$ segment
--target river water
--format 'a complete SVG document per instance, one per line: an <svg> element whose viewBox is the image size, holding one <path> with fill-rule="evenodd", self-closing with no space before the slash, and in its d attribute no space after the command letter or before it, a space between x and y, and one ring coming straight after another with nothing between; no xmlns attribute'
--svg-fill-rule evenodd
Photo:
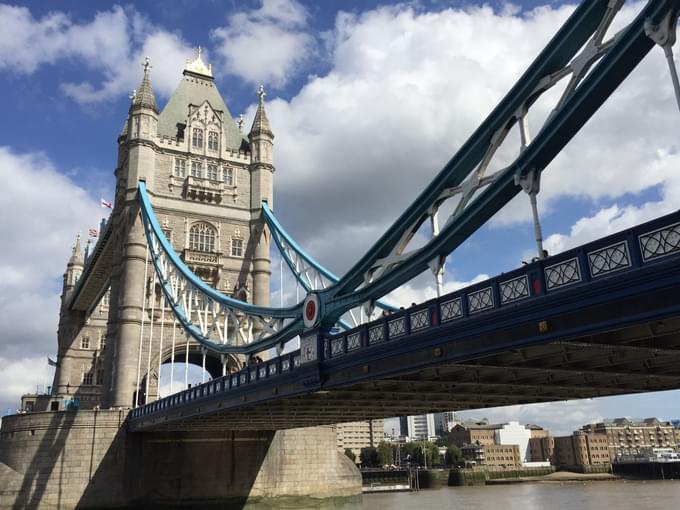
<svg viewBox="0 0 680 510"><path fill-rule="evenodd" d="M616 480L612 481L522 483L518 484L443 488L422 490L418 492L401 492L364 494L360 500L352 502L333 500L311 501L307 498L294 498L290 500L274 500L246 505L242 510L299 510L303 509L328 510L610 510L680 510L680 480L654 481L639 481Z"/></svg>
<svg viewBox="0 0 680 510"><path fill-rule="evenodd" d="M680 510L680 481L636 481L618 480L616 481L528 483L505 485L462 487L449 487L425 490L419 492L368 494L363 496L361 504L345 505L338 507L344 510L436 510L448 509L463 510L658 510Z"/></svg>

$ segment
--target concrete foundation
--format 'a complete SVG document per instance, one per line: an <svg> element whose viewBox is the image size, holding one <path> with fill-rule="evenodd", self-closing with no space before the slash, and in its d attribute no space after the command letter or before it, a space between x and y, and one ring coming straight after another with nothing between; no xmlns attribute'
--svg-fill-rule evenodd
<svg viewBox="0 0 680 510"><path fill-rule="evenodd" d="M39 413L11 416L3 419L0 438L0 509L36 509L171 508L244 507L248 502L279 498L335 498L358 497L361 493L361 476L353 463L335 448L335 432L329 426L273 432L257 431L176 432L132 434L127 432L125 422L126 410L92 410L88 411Z"/></svg>

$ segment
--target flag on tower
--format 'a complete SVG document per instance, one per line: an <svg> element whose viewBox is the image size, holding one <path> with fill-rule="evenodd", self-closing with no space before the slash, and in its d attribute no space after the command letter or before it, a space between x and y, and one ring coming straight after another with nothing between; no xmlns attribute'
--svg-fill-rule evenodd
<svg viewBox="0 0 680 510"><path fill-rule="evenodd" d="M112 203L108 201L103 198L100 199L100 204L102 208L107 208L112 209Z"/></svg>
<svg viewBox="0 0 680 510"><path fill-rule="evenodd" d="M88 232L89 236L94 238L98 237L98 230L93 228L90 228Z"/></svg>

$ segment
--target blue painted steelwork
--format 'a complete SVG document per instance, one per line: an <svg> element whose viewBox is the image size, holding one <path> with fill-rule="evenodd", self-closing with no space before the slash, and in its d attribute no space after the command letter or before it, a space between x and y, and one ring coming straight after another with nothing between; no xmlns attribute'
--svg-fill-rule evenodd
<svg viewBox="0 0 680 510"><path fill-rule="evenodd" d="M296 336L301 327L301 304L286 308L262 307L234 299L219 292L206 284L192 272L175 252L163 233L154 214L146 189L145 183L141 181L138 184L138 196L146 238L155 270L161 284L161 288L168 304L184 330L203 346L219 353L250 354L268 349ZM161 255L167 258L184 279L214 302L251 315L291 320L291 322L282 328L275 337L260 341L255 344L235 346L214 342L202 332L198 326L192 322L184 307L175 297L170 283L166 278L160 261Z"/></svg>
<svg viewBox="0 0 680 510"><path fill-rule="evenodd" d="M306 252L290 235L285 229L265 202L262 202L262 209L263 217L270 230L281 255L298 282L302 285L306 292L311 292L318 289L313 289L308 282L302 276L299 269L290 256L283 242L292 248L296 255L302 259L308 265L325 277L328 281L334 284L338 282L339 278L333 273L325 268ZM377 301L376 306L381 309L390 312L395 312L399 309L381 301Z"/></svg>
<svg viewBox="0 0 680 510"><path fill-rule="evenodd" d="M320 345L313 365L342 370L351 363L364 363L372 353L379 357L389 356L397 351L379 352L386 344L401 345L397 350L426 346L425 340L433 345L451 336L451 326L461 338L475 338L485 332L502 330L512 324L529 322L533 324L575 302L572 292L587 288L588 298L579 302L578 307L585 308L618 298L618 294L629 292L629 282L634 279L655 281L654 285L677 285L680 280L680 211L522 267L510 272L401 311L338 335L318 334ZM268 381L275 385L282 383L281 377L298 372L307 365L301 362L302 352L298 350L243 369L237 372L134 409L130 413L130 420L135 421L170 408L177 408L215 393L243 390L253 384ZM474 296L490 288L488 305L470 306ZM547 343L557 339L552 332L537 332L534 342ZM511 285L512 292L504 291L508 284L525 278L527 285ZM680 310L680 301L663 305L676 310ZM487 347L477 347L472 357L488 351ZM604 324L609 330L625 326L620 323ZM590 289L608 286L609 292L599 293ZM516 312L533 306L534 310L528 314ZM664 267L663 277L656 275L658 267ZM516 348L526 345L526 341L511 345ZM366 380L377 375L370 373L363 376ZM637 316L625 319L634 322ZM613 288L608 282L616 282Z"/></svg>
<svg viewBox="0 0 680 510"><path fill-rule="evenodd" d="M320 325L325 328L331 327L347 311L365 302L373 302L427 270L432 261L444 259L515 196L521 189L516 180L533 171L538 176L651 49L655 44L645 33L645 23L659 24L667 14L677 19L680 0L650 0L625 30L598 50L602 56L577 87L570 92L553 112L538 134L510 166L494 175L487 187L483 190L427 244L390 266L390 270L375 279L370 278L370 273L378 261L389 257L401 243L427 219L430 211L444 200L445 192L459 186L476 170L495 142L494 137L505 132L518 121L518 112L525 111L551 86L544 83L563 70L586 42L604 34L619 4L608 0L585 0L574 12L506 96L432 182L366 254L335 284L326 289L315 291L319 300ZM241 309L293 320L285 329L240 351L227 350L218 352L259 352L304 332L300 305L285 310L263 309L248 304ZM476 313L492 306L522 298L523 282L513 283L513 289L494 287L476 296L468 303L461 301L462 310ZM213 299L221 300L225 298L191 274L193 283ZM181 262L171 249L168 253L174 263ZM161 234L159 238L165 252L168 246ZM553 276L570 268L554 268ZM160 231L153 222L148 222L156 228L154 236L158 237ZM148 203L144 210L152 211ZM197 339L194 331L188 330Z"/></svg>
<svg viewBox="0 0 680 510"><path fill-rule="evenodd" d="M437 257L448 255L497 212L521 190L514 180L532 170L540 173L580 129L655 44L645 35L645 22L659 23L668 12L674 12L677 20L679 0L651 0L624 32L618 35L607 53L546 123L540 132L512 164L508 167L452 222L434 239L385 276L362 287L364 277L377 260L388 255L404 235L405 230L424 218L427 211L439 198L445 189L460 185L465 177L475 170L496 132L507 122L516 123L515 112L535 101L542 92L539 87L541 79L562 68L586 41L602 20L609 2L605 0L591 0L582 3L508 94L425 190L378 241L337 284L320 295L327 320L357 303L388 293L427 269L430 262Z"/></svg>

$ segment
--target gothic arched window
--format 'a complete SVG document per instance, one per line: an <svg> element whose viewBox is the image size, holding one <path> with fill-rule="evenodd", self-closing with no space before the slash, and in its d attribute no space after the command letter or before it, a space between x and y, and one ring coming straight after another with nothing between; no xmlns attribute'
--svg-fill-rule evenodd
<svg viewBox="0 0 680 510"><path fill-rule="evenodd" d="M199 128L193 128L192 133L192 146L198 148L202 148L203 146L203 130Z"/></svg>
<svg viewBox="0 0 680 510"><path fill-rule="evenodd" d="M219 147L218 140L219 140L219 136L217 132L213 131L209 131L208 136L208 149L213 151L217 151Z"/></svg>
<svg viewBox="0 0 680 510"><path fill-rule="evenodd" d="M206 223L197 223L190 228L189 237L189 249L191 250L207 252L214 252L215 248L216 230L210 225Z"/></svg>

